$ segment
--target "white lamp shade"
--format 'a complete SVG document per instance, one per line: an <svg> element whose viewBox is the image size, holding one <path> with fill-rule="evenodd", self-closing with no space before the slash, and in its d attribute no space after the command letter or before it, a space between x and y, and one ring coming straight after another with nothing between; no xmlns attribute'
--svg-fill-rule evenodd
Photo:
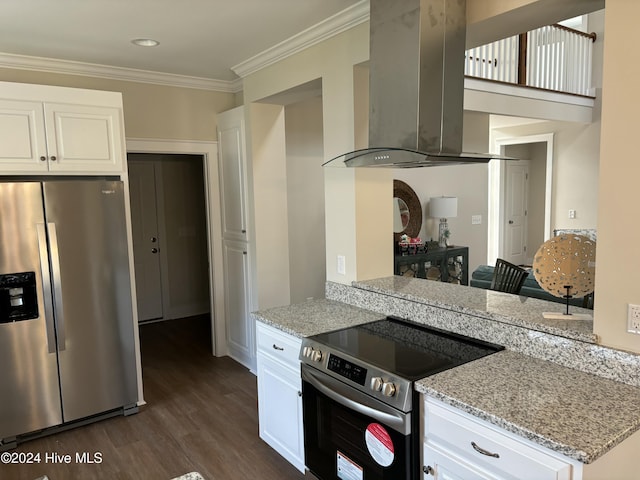
<svg viewBox="0 0 640 480"><path fill-rule="evenodd" d="M450 197L443 196L439 197L430 197L430 216L436 218L452 218L457 216L457 205L458 201L457 197Z"/></svg>

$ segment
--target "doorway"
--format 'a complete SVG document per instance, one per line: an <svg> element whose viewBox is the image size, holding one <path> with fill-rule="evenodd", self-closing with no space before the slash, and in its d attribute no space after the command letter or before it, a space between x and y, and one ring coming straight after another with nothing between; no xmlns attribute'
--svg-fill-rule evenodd
<svg viewBox="0 0 640 480"><path fill-rule="evenodd" d="M539 247L551 234L551 206L553 155L553 134L506 138L496 140L494 151L501 156L521 160L492 160L489 165L488 257L486 262L490 265L494 265L497 258L502 258L520 265L531 265L534 256Z"/></svg>
<svg viewBox="0 0 640 480"><path fill-rule="evenodd" d="M504 246L501 258L516 265L527 265L527 233L529 229L528 205L529 201L529 160L519 160L517 161L507 161L506 165L505 192L504 200L505 212L505 221L502 227L504 232Z"/></svg>
<svg viewBox="0 0 640 480"><path fill-rule="evenodd" d="M203 157L198 155L139 153L129 153L128 158L133 241L136 279L137 307L139 323L188 317L210 313L208 258L207 246L208 242L203 167Z"/></svg>
<svg viewBox="0 0 640 480"><path fill-rule="evenodd" d="M222 248L221 215L219 195L218 154L217 142L152 139L127 139L127 153L191 154L201 156L203 163L206 201L208 241L208 253L210 313L212 355L223 356L227 354L224 314L224 281L222 265Z"/></svg>

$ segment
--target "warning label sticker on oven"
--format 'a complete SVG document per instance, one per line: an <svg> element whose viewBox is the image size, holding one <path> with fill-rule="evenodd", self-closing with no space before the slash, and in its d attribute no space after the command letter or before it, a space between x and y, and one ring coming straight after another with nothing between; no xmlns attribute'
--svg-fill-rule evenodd
<svg viewBox="0 0 640 480"><path fill-rule="evenodd" d="M365 441L369 452L373 459L380 465L386 467L392 464L394 457L394 448L392 440L386 429L381 424L375 423L368 424L365 434Z"/></svg>
<svg viewBox="0 0 640 480"><path fill-rule="evenodd" d="M337 451L337 475L339 479L344 480L363 480L363 468L358 465L346 456L339 451Z"/></svg>

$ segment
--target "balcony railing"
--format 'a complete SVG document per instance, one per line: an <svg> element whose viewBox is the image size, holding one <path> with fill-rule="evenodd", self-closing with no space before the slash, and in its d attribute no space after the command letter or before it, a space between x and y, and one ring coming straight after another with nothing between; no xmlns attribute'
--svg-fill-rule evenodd
<svg viewBox="0 0 640 480"><path fill-rule="evenodd" d="M465 75L485 79L522 85L580 95L593 96L593 90L591 82L592 72L592 47L597 35L594 33L587 34L558 24L554 24L466 51Z"/></svg>

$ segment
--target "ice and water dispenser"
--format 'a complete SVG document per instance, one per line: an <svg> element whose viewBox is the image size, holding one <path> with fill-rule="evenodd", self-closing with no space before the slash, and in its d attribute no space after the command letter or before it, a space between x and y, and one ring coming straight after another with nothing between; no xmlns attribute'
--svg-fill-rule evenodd
<svg viewBox="0 0 640 480"><path fill-rule="evenodd" d="M20 273L0 274L0 323L7 323L31 319L38 318L38 308L36 290L36 276L34 272L24 272Z"/></svg>

